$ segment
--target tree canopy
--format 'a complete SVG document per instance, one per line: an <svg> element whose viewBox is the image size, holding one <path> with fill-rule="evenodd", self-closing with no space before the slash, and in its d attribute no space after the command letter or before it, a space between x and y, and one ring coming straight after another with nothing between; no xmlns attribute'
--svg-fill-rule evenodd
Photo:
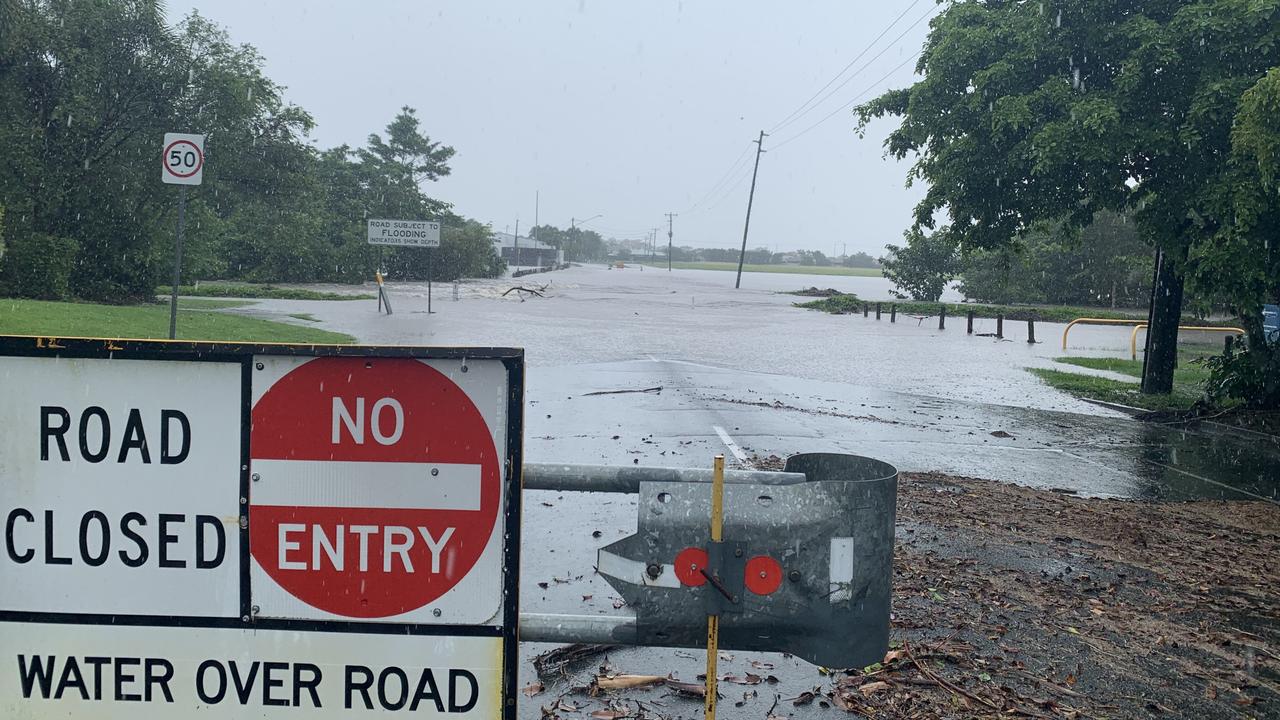
<svg viewBox="0 0 1280 720"><path fill-rule="evenodd" d="M207 161L202 186L189 188L183 277L283 281L361 282L371 276L379 252L364 242L367 218L436 219L444 223L443 247L432 252L431 275L438 279L498 273L486 226L454 215L448 203L426 194L426 185L448 175L454 149L426 135L415 109L406 106L361 148L317 149L309 139L315 121L305 110L285 102L283 89L264 74L262 57L252 46L234 43L226 31L194 11L175 27L167 26L158 0L0 2L0 148L0 205L5 207L0 275L5 292L126 301L151 297L172 256L175 188L161 183L156 159L163 132L205 133ZM426 278L428 263L424 251L393 249L383 260L394 278Z"/></svg>
<svg viewBox="0 0 1280 720"><path fill-rule="evenodd" d="M1261 172L1274 165L1264 112L1254 113L1260 124L1250 122L1250 102L1265 104L1271 96L1268 71L1280 63L1280 0L1199 0L1011 2L1007 0L957 0L935 18L916 68L923 78L908 88L892 90L857 108L862 128L873 118L897 115L903 122L885 141L889 155L915 158L908 181L927 181L927 193L915 210L913 227L918 230L944 225L948 236L962 252L1007 247L1039 222L1058 221L1066 229L1084 227L1101 210L1131 213L1143 241L1162 250L1148 359L1154 391L1169 391L1184 275L1211 284L1213 275L1194 270L1202 248L1224 243L1221 233L1238 239L1246 219L1233 209L1241 202L1256 206L1258 219L1271 218L1277 198L1262 191ZM1233 293L1240 312L1256 314L1264 293L1256 286L1248 294ZM1235 259L1255 265L1264 260L1235 253Z"/></svg>

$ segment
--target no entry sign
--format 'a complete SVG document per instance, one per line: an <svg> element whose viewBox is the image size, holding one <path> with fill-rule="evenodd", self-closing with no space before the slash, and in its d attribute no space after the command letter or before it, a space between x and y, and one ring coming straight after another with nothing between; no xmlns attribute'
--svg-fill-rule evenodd
<svg viewBox="0 0 1280 720"><path fill-rule="evenodd" d="M354 718L397 712L473 717L514 717L519 482L518 478L523 361L520 350L234 345L0 337L0 539L0 717L53 718L281 717Z"/></svg>
<svg viewBox="0 0 1280 720"><path fill-rule="evenodd" d="M333 617L410 620L425 623L486 623L498 615L501 605L501 504L506 397L491 391L503 381L501 365L397 358L260 358L252 427L251 547L255 570L264 576L255 586L255 597L263 615L286 617Z"/></svg>

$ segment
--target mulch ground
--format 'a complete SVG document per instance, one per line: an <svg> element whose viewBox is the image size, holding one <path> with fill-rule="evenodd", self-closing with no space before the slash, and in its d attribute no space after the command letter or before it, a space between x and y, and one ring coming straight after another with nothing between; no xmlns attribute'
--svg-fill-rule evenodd
<svg viewBox="0 0 1280 720"><path fill-rule="evenodd" d="M1280 717L1280 504L1236 501L1151 502L1086 498L971 478L905 473L900 477L891 648L882 662L863 669L815 669L813 684L803 687L770 686L766 697L777 700L766 712L723 707L721 717L856 716L871 718L1148 718L1152 717L1229 718ZM655 708L633 690L598 692L588 699L560 699L545 708L546 717L702 717L696 699Z"/></svg>

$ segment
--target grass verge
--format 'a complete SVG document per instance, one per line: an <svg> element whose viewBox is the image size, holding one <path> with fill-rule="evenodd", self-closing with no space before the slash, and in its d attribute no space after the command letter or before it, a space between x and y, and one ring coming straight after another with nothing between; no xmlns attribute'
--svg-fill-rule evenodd
<svg viewBox="0 0 1280 720"><path fill-rule="evenodd" d="M204 310L215 310L228 309L248 306L255 303L251 300L221 299L179 297L179 309ZM167 298L162 302L167 306Z"/></svg>
<svg viewBox="0 0 1280 720"><path fill-rule="evenodd" d="M179 296L215 297L296 300L330 300L335 301L376 299L375 295L366 293L358 294L345 294L310 290L302 288L286 288L270 285L231 283L203 283L197 286L187 285L179 286ZM155 290L158 297L170 297L172 287L160 287Z"/></svg>
<svg viewBox="0 0 1280 720"><path fill-rule="evenodd" d="M168 338L169 307L162 305L123 306L10 299L2 299L0 303L0 334L82 337L136 338L141 339ZM225 313L186 309L180 305L177 322L178 338L189 340L313 343L352 343L355 339L344 334Z"/></svg>
<svg viewBox="0 0 1280 720"><path fill-rule="evenodd" d="M949 317L963 317L970 311L978 318L995 318L1001 315L1007 320L1022 321L1033 319L1038 321L1064 323L1082 317L1145 321L1147 312L1139 309L1123 311L1089 307L1063 306L1008 306L971 303L948 303L913 301L882 302L883 311L888 312L890 304L895 304L900 314L937 316L944 304ZM806 302L796 303L797 307L822 311L835 314L861 313L864 301L852 294L839 294ZM1234 321L1206 321L1184 316L1182 324L1220 326L1234 325Z"/></svg>
<svg viewBox="0 0 1280 720"><path fill-rule="evenodd" d="M1188 409L1203 397L1203 387L1209 373L1202 363L1194 362L1204 355L1193 350L1182 350L1179 354L1179 364L1175 370L1173 392L1169 395L1148 395L1141 393L1137 383L1085 375L1073 372L1039 368L1027 368L1030 372L1054 388L1080 398L1114 403L1151 410L1175 411ZM1055 359L1060 363L1093 369L1111 371L1137 378L1141 377L1142 361L1115 358L1066 357Z"/></svg>
<svg viewBox="0 0 1280 720"><path fill-rule="evenodd" d="M882 277L882 271L877 268L852 268L840 266L814 266L755 264L746 264L742 267L744 272L845 276L870 277ZM730 271L737 272L737 264L730 262L672 262L671 267L675 269L684 269ZM665 262L652 262L644 261L643 264L664 269L668 266Z"/></svg>

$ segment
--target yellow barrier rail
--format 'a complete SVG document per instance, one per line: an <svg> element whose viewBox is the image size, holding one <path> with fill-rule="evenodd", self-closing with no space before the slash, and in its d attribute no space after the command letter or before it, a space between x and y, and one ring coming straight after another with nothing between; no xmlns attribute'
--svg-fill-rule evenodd
<svg viewBox="0 0 1280 720"><path fill-rule="evenodd" d="M1233 327L1197 326L1179 326L1179 330L1209 331L1222 332L1232 332L1240 334L1245 334L1245 330L1241 328ZM1136 360L1136 339L1139 331L1148 327L1147 323L1140 323L1134 327L1131 333L1131 359Z"/></svg>
<svg viewBox="0 0 1280 720"><path fill-rule="evenodd" d="M1069 322L1063 332L1062 341L1062 349L1067 350L1067 339L1069 331L1074 325L1079 324L1112 325L1131 325L1140 324L1145 325L1146 321L1142 319L1113 319L1091 318L1078 318Z"/></svg>

